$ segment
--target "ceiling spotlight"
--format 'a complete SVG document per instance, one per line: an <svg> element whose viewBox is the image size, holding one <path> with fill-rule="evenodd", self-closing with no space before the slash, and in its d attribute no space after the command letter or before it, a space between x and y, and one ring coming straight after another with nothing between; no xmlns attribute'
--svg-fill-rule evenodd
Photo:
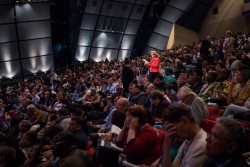
<svg viewBox="0 0 250 167"><path fill-rule="evenodd" d="M33 74L36 75L36 73Z"/></svg>

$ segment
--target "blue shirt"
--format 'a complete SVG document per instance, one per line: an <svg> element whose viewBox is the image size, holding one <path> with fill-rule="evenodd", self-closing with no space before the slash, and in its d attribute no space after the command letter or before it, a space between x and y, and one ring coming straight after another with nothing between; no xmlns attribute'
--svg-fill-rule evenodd
<svg viewBox="0 0 250 167"><path fill-rule="evenodd" d="M112 115L113 113L116 109L115 105L114 107L113 105L110 109L108 116L105 118L105 122L106 120L105 124L102 125L102 126L105 130L109 130L111 128L112 124L111 119L112 121Z"/></svg>
<svg viewBox="0 0 250 167"><path fill-rule="evenodd" d="M73 133L74 137L76 141L76 145L77 145L79 149L85 150L87 145L88 139L88 138L84 132L82 131L84 130L80 130L78 131Z"/></svg>
<svg viewBox="0 0 250 167"><path fill-rule="evenodd" d="M113 85L108 85L106 89L108 91L112 92L112 94L116 93L116 84L111 84Z"/></svg>

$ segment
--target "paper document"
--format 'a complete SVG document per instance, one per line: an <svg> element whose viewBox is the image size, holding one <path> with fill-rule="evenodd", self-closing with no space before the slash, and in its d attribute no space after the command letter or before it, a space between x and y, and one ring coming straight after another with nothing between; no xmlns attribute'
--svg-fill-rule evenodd
<svg viewBox="0 0 250 167"><path fill-rule="evenodd" d="M137 167L137 165L132 164L126 161L123 161L122 164L123 167Z"/></svg>
<svg viewBox="0 0 250 167"><path fill-rule="evenodd" d="M105 141L103 140L101 140L101 146L104 147L105 143Z"/></svg>
<svg viewBox="0 0 250 167"><path fill-rule="evenodd" d="M107 134L105 133L96 133L100 136L98 137L102 136L105 136Z"/></svg>
<svg viewBox="0 0 250 167"><path fill-rule="evenodd" d="M118 150L122 152L123 152L123 148L121 148L112 143L110 143L110 146L117 150Z"/></svg>
<svg viewBox="0 0 250 167"><path fill-rule="evenodd" d="M111 132L117 134L118 135L120 133L121 129L115 125L112 125L111 128Z"/></svg>

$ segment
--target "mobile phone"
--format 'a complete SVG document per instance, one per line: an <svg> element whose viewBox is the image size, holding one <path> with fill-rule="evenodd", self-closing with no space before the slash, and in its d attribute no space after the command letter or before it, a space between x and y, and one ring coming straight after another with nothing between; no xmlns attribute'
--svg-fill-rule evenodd
<svg viewBox="0 0 250 167"><path fill-rule="evenodd" d="M170 94L174 94L175 92L172 88L170 91Z"/></svg>

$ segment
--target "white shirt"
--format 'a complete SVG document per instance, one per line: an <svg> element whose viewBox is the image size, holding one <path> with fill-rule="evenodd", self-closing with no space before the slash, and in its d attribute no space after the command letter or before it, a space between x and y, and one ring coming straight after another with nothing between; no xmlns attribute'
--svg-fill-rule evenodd
<svg viewBox="0 0 250 167"><path fill-rule="evenodd" d="M173 165L179 166L182 167L200 167L206 162L208 158L206 155L206 143L207 133L202 129L200 129L200 130L191 141L185 140L181 146L175 159L173 163Z"/></svg>

